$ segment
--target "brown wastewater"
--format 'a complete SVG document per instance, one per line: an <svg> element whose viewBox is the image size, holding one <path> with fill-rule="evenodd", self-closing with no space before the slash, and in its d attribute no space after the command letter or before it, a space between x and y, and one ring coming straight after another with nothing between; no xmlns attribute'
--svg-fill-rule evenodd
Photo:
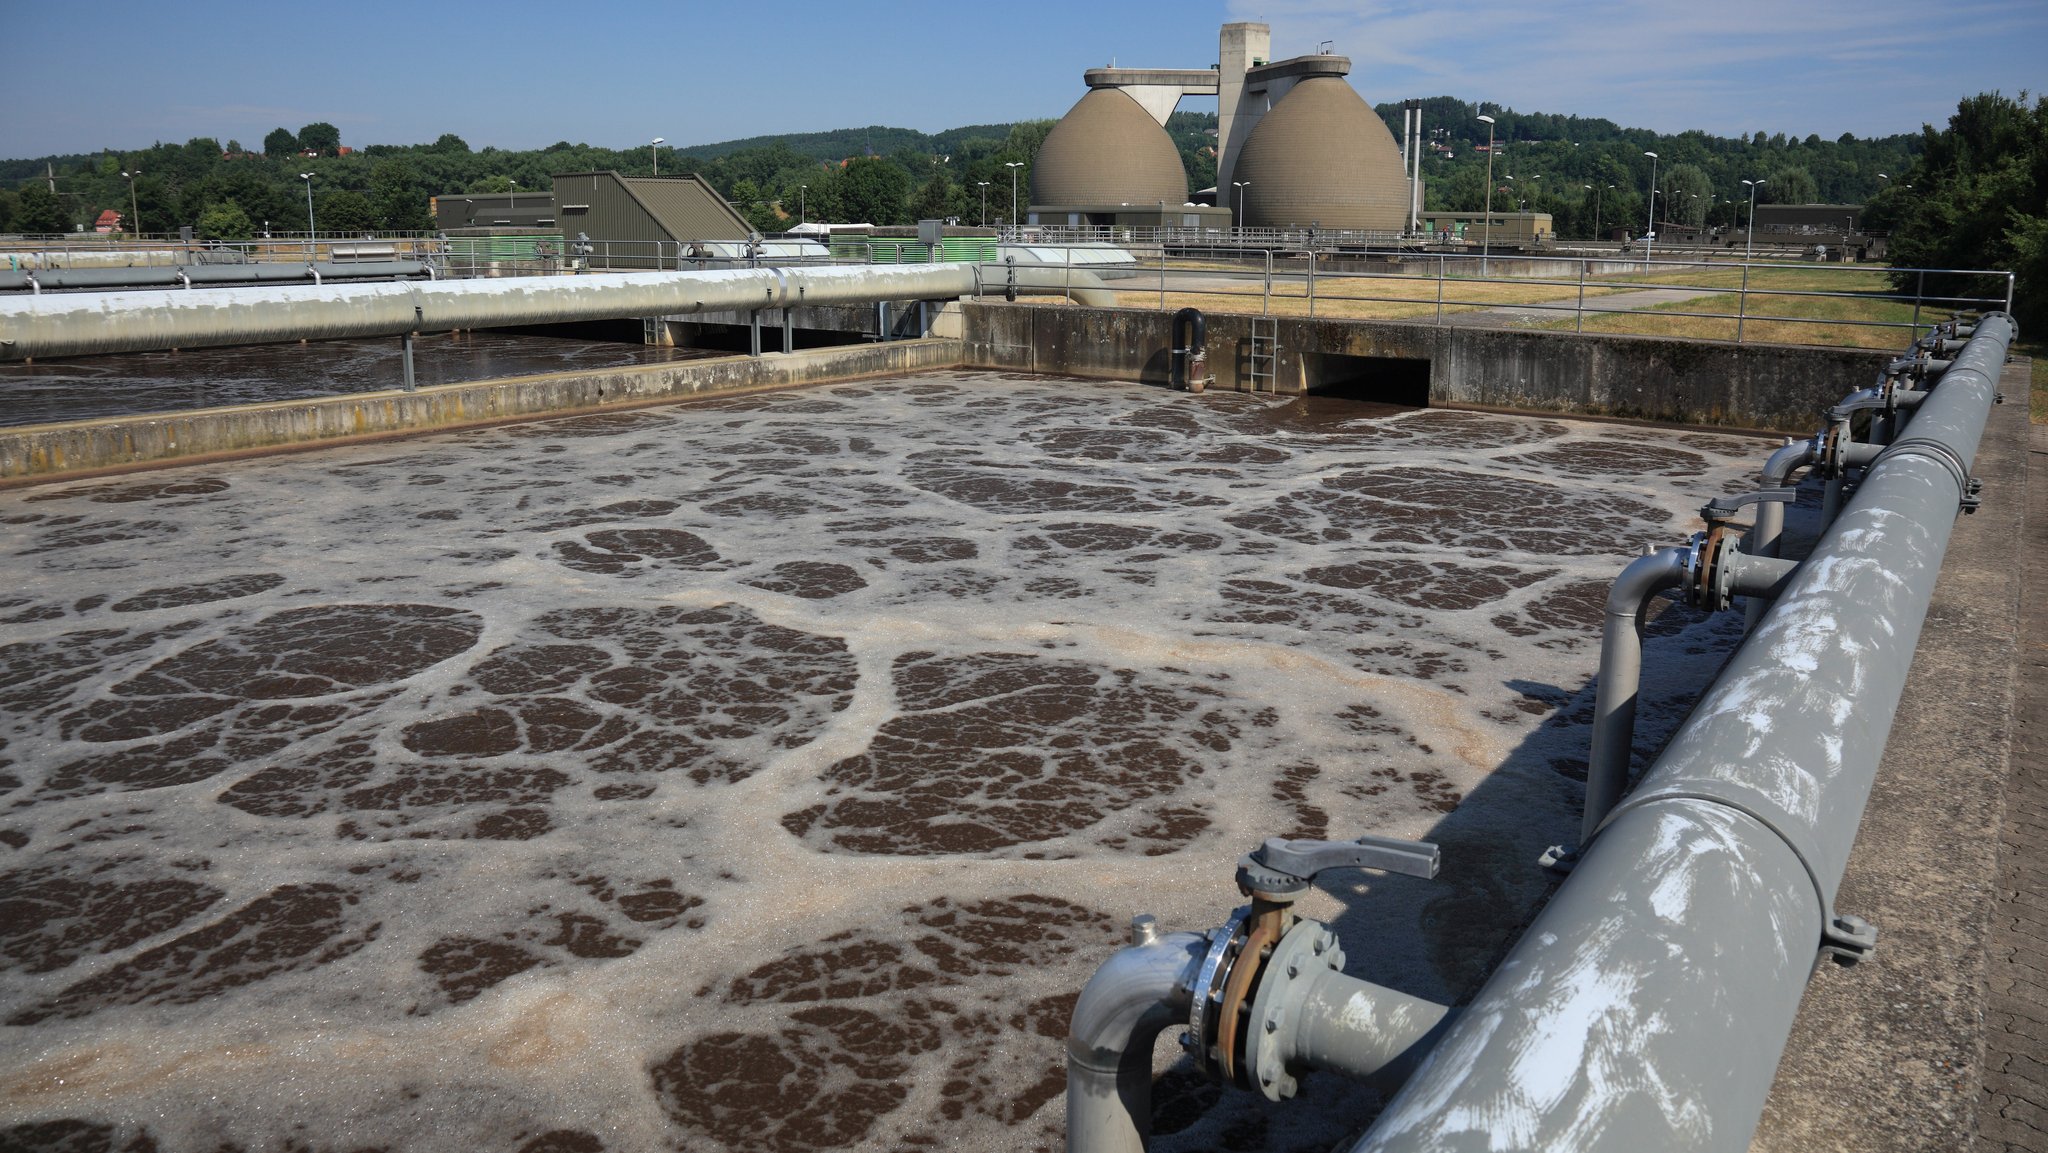
<svg viewBox="0 0 2048 1153"><path fill-rule="evenodd" d="M1141 911L1170 929L1210 927L1234 906L1233 862L1267 835L1426 837L1444 847L1438 880L1332 873L1303 909L1339 930L1354 973L1441 1001L1469 996L1551 887L1535 858L1576 830L1604 589L1638 545L1680 542L1706 498L1748 488L1769 442L1690 431L959 372L782 392L0 492L0 1148L172 1151L1058 1149L1063 1135L1063 1030L1076 993ZM1323 1149L1373 1117L1371 1091L1319 1074L1277 1107L1192 1078L1161 1042L1156 1149ZM1739 635L1739 613L1707 619L1672 608L1652 624L1638 750L1658 744Z"/></svg>

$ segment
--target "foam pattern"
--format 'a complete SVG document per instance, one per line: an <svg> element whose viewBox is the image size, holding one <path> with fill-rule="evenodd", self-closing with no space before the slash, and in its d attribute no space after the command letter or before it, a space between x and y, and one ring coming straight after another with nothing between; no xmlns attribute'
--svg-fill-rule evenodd
<svg viewBox="0 0 2048 1153"><path fill-rule="evenodd" d="M1355 971L1440 999L1468 995L1547 890L1533 858L1575 829L1603 590L1636 545L1679 541L1702 501L1744 487L1767 443L1684 431L967 373L734 398L0 492L0 1143L85 1149L589 1150L1054 1149L1061 1139L1062 1035L1075 994L1141 910L1171 928L1215 925L1236 901L1231 863L1266 835L1431 837L1445 847L1437 882L1337 873L1306 905L1342 933ZM1311 1076L1307 1104L1273 1107L1193 1081L1161 1044L1160 1149L1317 1147L1372 1115L1366 1090ZM1653 625L1639 746L1652 749L1739 635L1739 621L1671 611Z"/></svg>

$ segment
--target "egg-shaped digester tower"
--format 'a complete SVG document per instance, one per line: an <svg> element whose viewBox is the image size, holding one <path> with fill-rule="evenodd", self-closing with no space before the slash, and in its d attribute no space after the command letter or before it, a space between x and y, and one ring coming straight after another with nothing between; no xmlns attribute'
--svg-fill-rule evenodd
<svg viewBox="0 0 2048 1153"><path fill-rule="evenodd" d="M1341 76L1323 75L1301 79L1259 121L1243 145L1232 180L1250 182L1243 192L1243 226L1254 227L1400 231L1408 215L1408 190L1399 149L1385 123Z"/></svg>
<svg viewBox="0 0 2048 1153"><path fill-rule="evenodd" d="M1031 173L1030 203L1034 205L1107 205L1184 204L1188 194L1187 176L1178 152L1164 128L1130 96L1115 88L1091 88L1048 133Z"/></svg>

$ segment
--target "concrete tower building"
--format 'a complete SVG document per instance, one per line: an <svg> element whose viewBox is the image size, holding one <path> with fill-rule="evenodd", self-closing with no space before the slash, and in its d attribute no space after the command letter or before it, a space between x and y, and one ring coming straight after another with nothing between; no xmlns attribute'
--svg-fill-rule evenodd
<svg viewBox="0 0 2048 1153"><path fill-rule="evenodd" d="M1133 97L1115 87L1093 87L1054 127L1044 141L1032 171L1030 193L1032 205L1155 205L1162 202L1178 209L1188 199L1188 181L1178 151L1162 126Z"/></svg>
<svg viewBox="0 0 2048 1153"><path fill-rule="evenodd" d="M1255 125L1235 159L1234 180L1249 182L1242 198L1244 227L1259 227L1399 231L1406 225L1409 193L1399 149L1384 122L1346 82L1341 71L1309 71L1305 68ZM1330 67L1343 62L1337 57L1303 57L1272 68L1295 66Z"/></svg>
<svg viewBox="0 0 2048 1153"><path fill-rule="evenodd" d="M1408 225L1410 190L1401 151L1381 119L1348 84L1349 58L1324 53L1270 61L1270 28L1261 23L1233 23L1221 27L1217 66L1206 69L1093 68L1083 76L1090 90L1049 134L1034 171L1029 222L1043 224L1148 224L1217 227L1230 223L1242 208L1241 226L1398 232ZM1178 153L1162 128L1182 97L1216 95L1219 107L1217 208L1182 206L1188 189Z"/></svg>

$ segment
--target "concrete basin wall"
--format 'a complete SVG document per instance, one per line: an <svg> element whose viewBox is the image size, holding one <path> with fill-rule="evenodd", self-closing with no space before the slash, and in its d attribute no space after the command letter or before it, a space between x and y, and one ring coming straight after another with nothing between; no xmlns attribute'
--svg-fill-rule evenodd
<svg viewBox="0 0 2048 1153"><path fill-rule="evenodd" d="M1423 323L1205 313L1208 366L1216 388L1251 390L1249 355L1253 321L1270 318L1278 328L1274 390L1285 393L1312 391L1331 368L1330 355L1428 361L1431 405L1590 415L1807 434L1816 426L1820 410L1874 377L1891 355L1867 350L1729 343L1652 337L1446 326ZM965 305L963 342L969 366L1166 383L1172 314L1148 310L972 303Z"/></svg>
<svg viewBox="0 0 2048 1153"><path fill-rule="evenodd" d="M948 367L960 362L959 341L929 339L765 355L668 362L590 372L548 374L423 388L414 392L392 391L6 429L0 431L0 483L246 452L453 428L524 417L551 416L675 401L696 395L789 386Z"/></svg>

